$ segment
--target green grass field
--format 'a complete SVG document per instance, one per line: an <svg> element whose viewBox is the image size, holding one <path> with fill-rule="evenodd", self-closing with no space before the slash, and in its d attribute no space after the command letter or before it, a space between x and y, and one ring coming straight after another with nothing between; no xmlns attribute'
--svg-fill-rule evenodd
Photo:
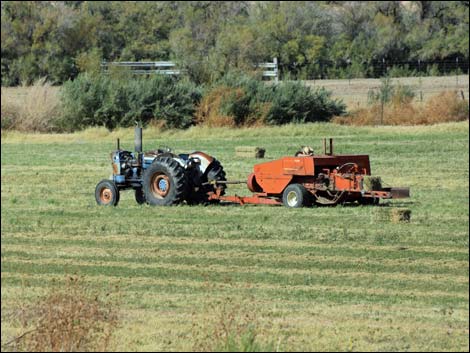
<svg viewBox="0 0 470 353"><path fill-rule="evenodd" d="M262 339L276 344L281 350L370 351L469 351L469 126L467 122L425 127L350 127L327 124L294 125L231 130L194 128L184 131L144 130L144 149L171 145L177 153L199 149L217 157L222 163L229 179L243 180L260 160L235 157L235 146L246 145L265 147L267 160L294 154L300 145L310 145L319 153L323 137L335 137L335 153L365 153L370 155L373 174L378 175L389 185L411 187L411 199L384 202L379 206L344 206L333 208L292 209L264 206L183 206L164 208L137 205L130 191L122 194L120 204L115 208L97 207L94 198L95 184L111 174L109 154L115 147L115 137L121 137L121 146L133 150L133 130L118 130L112 133L98 129L67 135L38 135L1 132L1 270L2 344L22 333L17 311L62 283L68 275L79 274L94 290L119 296L120 325L114 339L119 350L191 350L194 346L194 327L202 324L218 313L209 310L208 302L233 300L242 303L249 299L256 311ZM412 209L411 222L394 224L383 215L399 205ZM228 188L228 193L249 194L242 186Z"/></svg>

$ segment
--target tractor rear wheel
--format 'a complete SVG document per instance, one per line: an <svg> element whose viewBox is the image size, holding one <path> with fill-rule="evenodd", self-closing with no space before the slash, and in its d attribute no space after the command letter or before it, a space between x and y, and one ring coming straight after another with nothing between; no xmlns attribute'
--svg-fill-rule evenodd
<svg viewBox="0 0 470 353"><path fill-rule="evenodd" d="M208 192L215 192L220 188L220 195L225 195L226 184L208 184L204 185L196 186L198 191L193 191L188 195L187 200L188 204L205 204L209 203L208 196ZM212 163L209 166L204 175L201 179L201 184L208 182L215 181L226 181L226 174L221 164L218 160L214 159ZM220 202L217 200L210 201L214 203Z"/></svg>
<svg viewBox="0 0 470 353"><path fill-rule="evenodd" d="M311 201L310 194L303 185L299 184L289 184L285 189L282 196L283 204L287 207L294 208L298 208L311 205Z"/></svg>
<svg viewBox="0 0 470 353"><path fill-rule="evenodd" d="M146 201L151 205L166 206L179 204L184 200L187 192L187 183L183 167L176 161L169 157L161 157L155 159L153 163L146 169L143 175L143 191Z"/></svg>
<svg viewBox="0 0 470 353"><path fill-rule="evenodd" d="M119 190L114 182L110 180L104 180L100 181L97 185L95 189L95 198L98 205L109 206L115 206L119 203L120 195Z"/></svg>

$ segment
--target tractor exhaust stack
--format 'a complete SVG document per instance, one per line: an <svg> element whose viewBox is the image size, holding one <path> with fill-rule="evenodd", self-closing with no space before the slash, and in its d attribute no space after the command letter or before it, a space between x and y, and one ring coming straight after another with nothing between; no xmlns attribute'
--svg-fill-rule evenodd
<svg viewBox="0 0 470 353"><path fill-rule="evenodd" d="M135 152L140 153L138 154L142 153L142 127L136 127L135 130L135 141L134 139L135 145Z"/></svg>
<svg viewBox="0 0 470 353"><path fill-rule="evenodd" d="M137 126L135 129L135 136L134 140L135 148L135 152L137 155L137 164L140 166L142 166L143 162L143 155L142 150L143 152L142 145L142 127Z"/></svg>

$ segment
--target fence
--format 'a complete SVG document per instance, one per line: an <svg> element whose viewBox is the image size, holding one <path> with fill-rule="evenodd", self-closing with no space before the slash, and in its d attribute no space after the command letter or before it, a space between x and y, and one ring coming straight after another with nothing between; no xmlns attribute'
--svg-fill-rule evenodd
<svg viewBox="0 0 470 353"><path fill-rule="evenodd" d="M101 67L106 71L110 66L117 67L125 67L131 70L132 74L156 74L179 75L181 72L181 70L176 69L176 64L172 62L168 61L148 62L135 62L125 61L123 62L102 62Z"/></svg>
<svg viewBox="0 0 470 353"><path fill-rule="evenodd" d="M456 58L455 60L437 61L427 61L423 60L409 61L398 61L386 60L384 58L362 66L359 73L353 72L351 62L347 61L343 62L337 62L325 60L320 60L315 63L315 68L306 76L301 78L309 80L336 78L376 78L383 77L393 74L398 74L398 76L435 76L462 73L464 74L469 72L469 64L468 60ZM177 64L171 61L139 62L123 61L125 62L103 62L101 66L105 72L111 67L125 67L130 69L133 74L156 74L179 75L185 71L177 68ZM262 76L267 78L274 79L277 83L281 75L281 68L283 73L288 75L283 78L301 79L294 74L289 76L290 67L285 65L279 64L277 58L273 58L273 62L258 63L255 67L263 69Z"/></svg>
<svg viewBox="0 0 470 353"><path fill-rule="evenodd" d="M459 73L464 74L469 74L469 63L468 58L457 58L450 60L418 60L401 61L382 58L358 65L354 65L351 61L347 60L340 61L320 60L314 62L305 79L311 80L316 79L363 78L378 78L398 74L398 76L440 76ZM283 74L296 70L288 66L281 63L280 68Z"/></svg>
<svg viewBox="0 0 470 353"><path fill-rule="evenodd" d="M126 61L122 62L104 62L100 65L105 72L111 67L126 67L134 74L154 74L177 75L181 74L184 70L177 69L177 64L173 62L169 61L145 62L137 62ZM278 64L277 58L273 58L273 62L260 63L255 66L259 68L265 69L262 73L262 77L274 78L275 82L278 82L279 77Z"/></svg>

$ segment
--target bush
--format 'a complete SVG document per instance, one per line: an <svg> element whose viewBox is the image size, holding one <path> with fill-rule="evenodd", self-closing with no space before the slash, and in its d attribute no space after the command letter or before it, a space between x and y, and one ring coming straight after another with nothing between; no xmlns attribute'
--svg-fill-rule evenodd
<svg viewBox="0 0 470 353"><path fill-rule="evenodd" d="M269 98L272 105L267 115L267 123L274 125L286 124L291 122L298 123L302 123L320 121L327 121L336 116L344 114L346 108L345 104L340 101L330 99L332 93L323 88L313 90L299 82L288 82L283 84L275 86Z"/></svg>
<svg viewBox="0 0 470 353"><path fill-rule="evenodd" d="M329 120L332 116L344 114L345 107L343 103L331 99L330 93L323 89L313 90L301 83L290 82L274 85L250 76L231 72L213 85L206 88L202 101L202 89L191 82L166 76L153 76L146 78L138 78L126 75L96 75L85 73L80 75L73 81L69 81L64 84L62 98L63 115L59 125L63 130L72 131L91 126L104 126L110 128L133 126L137 121L145 125L152 121L158 125L173 128L185 128L197 122L212 126L242 126L266 123L276 125L294 122L298 123Z"/></svg>
<svg viewBox="0 0 470 353"><path fill-rule="evenodd" d="M427 102L424 107L420 117L419 118L419 123L426 124L431 124L443 122L462 121L469 119L469 101L462 99L458 93L454 91L447 91L436 95Z"/></svg>
<svg viewBox="0 0 470 353"><path fill-rule="evenodd" d="M208 90L197 110L196 121L211 125L222 125L237 126L259 124L265 124L279 125L293 122L300 123L318 121L327 121L335 115L342 115L345 110L345 106L342 102L331 99L331 93L322 88L313 90L299 82L289 82L273 85L245 75L228 74Z"/></svg>
<svg viewBox="0 0 470 353"><path fill-rule="evenodd" d="M104 126L110 129L117 127L125 127L132 126L139 122L146 126L151 120L162 120L166 126L174 128L185 128L191 125L196 105L201 97L201 92L195 85L190 82L169 77L156 75L142 78L84 74L79 75L74 81L69 81L64 84L62 97L63 113L61 124L63 129L71 131L90 126Z"/></svg>

